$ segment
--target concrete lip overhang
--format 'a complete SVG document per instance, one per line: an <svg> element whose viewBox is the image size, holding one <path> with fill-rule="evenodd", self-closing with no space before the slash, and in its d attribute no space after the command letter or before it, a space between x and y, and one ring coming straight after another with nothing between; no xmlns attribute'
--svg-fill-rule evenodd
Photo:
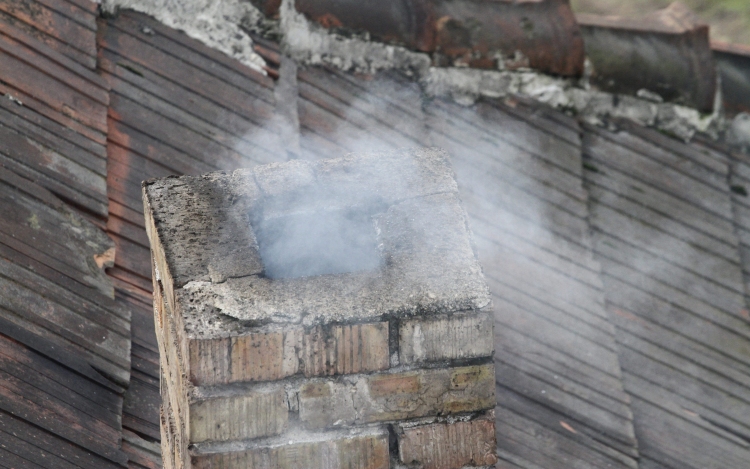
<svg viewBox="0 0 750 469"><path fill-rule="evenodd" d="M297 323L307 326L335 322L367 321L376 318L477 310L490 304L489 292L471 244L466 215L461 206L447 154L434 148L359 155L312 162L298 160L223 173L154 180L144 183L145 198L153 214L156 230L168 265L155 267L158 273L171 275L176 291L165 296L175 312L181 315L187 336L206 338L238 334L245 328ZM289 278L268 276L262 255L264 224L287 217L308 220L338 211L358 214L371 222L373 240L381 260L360 270Z"/></svg>

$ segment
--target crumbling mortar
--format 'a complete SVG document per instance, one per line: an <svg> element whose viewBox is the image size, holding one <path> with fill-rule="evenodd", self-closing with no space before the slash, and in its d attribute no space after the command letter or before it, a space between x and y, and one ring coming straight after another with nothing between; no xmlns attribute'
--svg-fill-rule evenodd
<svg viewBox="0 0 750 469"><path fill-rule="evenodd" d="M706 134L715 140L726 137L728 141L737 140L734 122L724 118L718 97L714 113L707 115L683 105L662 102L662 98L652 90L639 90L636 96L625 96L594 90L589 83L586 75L581 79L554 77L527 69L507 70L501 63L497 71L472 69L464 67L434 67L429 65L434 62L429 55L410 51L402 47L369 41L356 35L345 37L335 31L330 31L308 20L294 9L293 0L283 0L280 13L281 17L282 50L299 63L315 65L324 64L347 71L372 74L382 70L399 70L418 81L423 91L423 103L435 98L448 98L463 106L470 106L482 98L507 98L515 95L530 98L597 126L606 126L606 120L611 117L625 117L645 127L653 127L681 140L688 141L697 133ZM750 148L750 135L741 142ZM371 57L388 57L388 60L372 60ZM592 70L587 62L587 74Z"/></svg>
<svg viewBox="0 0 750 469"><path fill-rule="evenodd" d="M384 370L379 370L349 374L326 375L306 377L303 373L299 372L293 375L272 381L252 382L237 382L225 384L207 385L190 385L188 394L188 398L190 403L206 400L246 395L252 392L266 392L278 389L282 387L287 390L287 394L294 392L298 394L299 390L303 385L311 383L321 383L348 384L352 386L369 376L382 376L412 372L449 369L489 365L493 363L493 357L483 357L449 360L440 360L428 362L422 362L409 365L402 365Z"/></svg>

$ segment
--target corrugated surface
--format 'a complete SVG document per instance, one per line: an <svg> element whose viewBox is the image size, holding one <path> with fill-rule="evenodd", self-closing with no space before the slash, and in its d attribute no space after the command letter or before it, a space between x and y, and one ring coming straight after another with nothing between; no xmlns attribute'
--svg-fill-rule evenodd
<svg viewBox="0 0 750 469"><path fill-rule="evenodd" d="M602 265L608 312L616 327L625 387L633 399L632 406L643 467L714 468L747 467L750 463L750 379L750 328L747 321L741 263L729 183L729 162L727 156L681 143L650 130L625 125L621 131L610 132L588 127L584 138L584 152L588 168L584 176L590 194L591 224L595 234L595 250Z"/></svg>
<svg viewBox="0 0 750 469"><path fill-rule="evenodd" d="M5 2L0 9L0 93L5 95L0 101L0 316L0 466L8 468L118 468L129 459L120 447L123 394L130 377L130 312L113 302L113 286L102 269L111 261L113 243L100 228L107 216L106 191L105 115L108 103L108 87L97 75L15 25L9 18L32 21L18 8L36 4ZM90 34L89 51L96 46ZM46 25L59 26L54 17Z"/></svg>
<svg viewBox="0 0 750 469"><path fill-rule="evenodd" d="M0 3L0 22L13 26L17 30L24 32L63 55L90 69L94 69L96 65L96 47L95 38L98 3L86 0L5 0Z"/></svg>
<svg viewBox="0 0 750 469"><path fill-rule="evenodd" d="M421 104L418 86L396 76L360 81L330 70L306 69L299 73L301 148L322 157L343 152L414 145L437 145L451 153L463 201L470 216L479 255L494 297L496 321L497 433L502 467L634 467L637 452L628 400L622 388L613 329L606 316L598 263L593 259L588 231L586 195L581 185L581 156L578 124L564 115L518 102L511 104L483 103L469 109L441 101Z"/></svg>
<svg viewBox="0 0 750 469"><path fill-rule="evenodd" d="M196 174L272 161L277 138L267 127L273 114L274 100L271 80L242 66L180 33L165 27L144 15L124 11L116 19L99 23L100 71L112 89L108 120L108 182L110 214L106 229L117 245L116 265L108 271L115 279L117 300L133 312L132 381L124 399L123 426L130 431L152 440L159 440L159 355L154 333L150 255L144 226L141 196L141 180L172 174ZM155 465L153 453L129 442L123 447L131 452L132 467Z"/></svg>
<svg viewBox="0 0 750 469"><path fill-rule="evenodd" d="M619 131L583 126L561 113L522 100L484 101L470 107L424 98L417 84L396 73L357 77L323 68L297 68L281 59L276 43L261 40L257 46L277 83L140 14L128 12L98 23L99 75L91 72L94 4L84 0L10 1L0 6L0 91L20 100L0 99L0 349L0 467L99 468L127 464L132 468L159 468L158 356L153 329L149 250L143 226L140 184L143 179L170 174L193 174L285 160L290 157L321 158L357 151L420 145L442 146L451 154L480 257L493 293L496 319L497 435L502 468L738 468L750 465L750 316L747 306L750 279L750 163L720 147L682 144L663 135L621 123ZM95 225L105 228L117 247L112 286L99 267L112 245Z"/></svg>
<svg viewBox="0 0 750 469"><path fill-rule="evenodd" d="M0 104L0 132L4 133L0 140L5 156L2 161L5 166L46 188L96 218L107 219L106 191L106 156L104 147L106 131L106 114L109 97L106 85L98 75L65 57L7 22L0 21L0 68L3 72L0 82L0 95L5 95Z"/></svg>

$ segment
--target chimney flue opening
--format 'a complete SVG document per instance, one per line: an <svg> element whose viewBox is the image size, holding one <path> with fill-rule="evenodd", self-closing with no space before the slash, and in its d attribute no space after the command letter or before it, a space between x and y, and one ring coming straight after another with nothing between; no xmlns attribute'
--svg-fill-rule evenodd
<svg viewBox="0 0 750 469"><path fill-rule="evenodd" d="M273 217L259 221L255 228L260 255L264 268L264 275L269 278L295 278L373 270L378 269L382 263L382 256L378 246L376 228L371 214L361 211L348 209L344 210L330 210Z"/></svg>

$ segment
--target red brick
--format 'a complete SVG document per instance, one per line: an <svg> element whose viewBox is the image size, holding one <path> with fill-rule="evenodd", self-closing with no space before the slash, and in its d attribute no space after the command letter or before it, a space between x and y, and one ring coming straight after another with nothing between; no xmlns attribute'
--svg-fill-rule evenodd
<svg viewBox="0 0 750 469"><path fill-rule="evenodd" d="M402 463L418 466L424 469L459 469L464 467L491 466L497 462L494 411L490 411L485 417L467 422L441 423L409 427L405 425L400 426L398 435L399 457Z"/></svg>
<svg viewBox="0 0 750 469"><path fill-rule="evenodd" d="M270 469L389 469L388 433L384 431L379 430L368 435L342 437L290 443L284 441L276 444L235 452L200 455L192 457L192 469L233 469L237 468Z"/></svg>

